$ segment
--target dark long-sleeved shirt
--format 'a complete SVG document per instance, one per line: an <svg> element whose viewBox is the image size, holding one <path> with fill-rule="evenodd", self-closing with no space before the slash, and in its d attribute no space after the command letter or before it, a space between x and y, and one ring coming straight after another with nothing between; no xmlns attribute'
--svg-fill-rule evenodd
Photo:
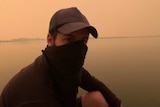
<svg viewBox="0 0 160 107"><path fill-rule="evenodd" d="M24 68L17 74L11 79L4 89L0 97L0 107L64 107L60 99L64 97L59 94L57 96L57 91L55 87L55 84L49 69L48 63L44 55L41 55L31 64ZM114 95L112 91L108 89L106 85L105 85L100 81L89 74L90 73L83 68L82 67L82 72L80 78L79 86L89 92L94 91L100 91L103 95L107 102L109 103L110 107L120 107L120 105L121 101ZM69 95L68 97L65 101L65 103L69 105L75 101L75 99L71 99L74 97L69 98ZM78 92L69 93L71 94L71 96L75 96ZM64 79L62 78L58 78L62 80Z"/></svg>

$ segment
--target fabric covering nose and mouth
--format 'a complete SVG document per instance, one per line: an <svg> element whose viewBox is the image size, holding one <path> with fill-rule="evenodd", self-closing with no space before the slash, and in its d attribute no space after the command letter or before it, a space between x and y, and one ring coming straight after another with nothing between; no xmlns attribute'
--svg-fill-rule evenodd
<svg viewBox="0 0 160 107"><path fill-rule="evenodd" d="M84 42L85 41L75 41L77 42L73 42L65 45L59 46L52 46L46 47L45 52L49 60L49 61L57 70L62 68L63 67L65 69L76 70L82 67L84 63L84 61L88 48ZM66 72L62 73L65 74L65 73ZM67 71L66 73L68 73Z"/></svg>
<svg viewBox="0 0 160 107"><path fill-rule="evenodd" d="M88 48L84 42L85 41L79 41L75 42L60 46L53 46L47 47L44 51L51 69L51 72L53 77L54 89L56 90L59 100L66 105L66 103L72 104L73 103L74 105L74 101L70 102L70 99L75 99L76 101L76 95L78 92L78 86L81 80L82 72L82 70L81 70L84 63L84 61ZM74 93L76 94L73 94Z"/></svg>

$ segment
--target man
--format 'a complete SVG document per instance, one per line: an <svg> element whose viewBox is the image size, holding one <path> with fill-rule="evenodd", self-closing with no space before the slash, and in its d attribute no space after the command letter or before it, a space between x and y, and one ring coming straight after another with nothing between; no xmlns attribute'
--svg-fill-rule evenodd
<svg viewBox="0 0 160 107"><path fill-rule="evenodd" d="M16 75L11 79L4 89L0 98L0 107L120 107L121 101L101 82L89 74L89 72L83 68L84 61L87 50L87 42L90 34L96 38L98 37L97 30L87 22L89 21L86 18L76 7L71 7L73 8L68 8L62 9L56 12L51 19L49 28L49 32L47 38L47 45L46 49L42 51L44 53L36 59L33 63L24 68ZM78 87L79 86L89 92L88 93L77 99Z"/></svg>

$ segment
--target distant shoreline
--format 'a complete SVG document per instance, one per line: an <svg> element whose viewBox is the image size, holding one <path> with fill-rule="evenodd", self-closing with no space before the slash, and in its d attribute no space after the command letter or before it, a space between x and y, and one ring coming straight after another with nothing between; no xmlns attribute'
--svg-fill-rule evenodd
<svg viewBox="0 0 160 107"><path fill-rule="evenodd" d="M18 38L16 39L4 40L0 40L0 43L7 42L22 42L27 41L25 42L30 41L38 41L47 40L43 38ZM160 37L160 35L154 35L150 36L125 36L117 37L119 36L115 37L98 37L98 39L118 39L131 38L153 38ZM93 37L90 38L93 39Z"/></svg>
<svg viewBox="0 0 160 107"><path fill-rule="evenodd" d="M29 41L36 41L47 40L43 38L18 38L16 39L4 40L0 40L0 44L2 42L16 42Z"/></svg>
<svg viewBox="0 0 160 107"><path fill-rule="evenodd" d="M97 37L100 39L117 39L130 38L151 38L160 37L160 35L154 35L150 36L144 35L146 36L122 36L118 37L120 36L114 37Z"/></svg>

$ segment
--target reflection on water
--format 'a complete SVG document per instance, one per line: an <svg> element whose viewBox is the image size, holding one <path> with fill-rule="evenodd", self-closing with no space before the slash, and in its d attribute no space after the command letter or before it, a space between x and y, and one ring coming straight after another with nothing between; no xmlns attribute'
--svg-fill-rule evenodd
<svg viewBox="0 0 160 107"><path fill-rule="evenodd" d="M133 38L101 39L91 39L88 44L89 48L85 64L84 66L96 77L102 81L110 88L121 98L123 102L126 107L159 107L160 91L159 93L160 87L160 77L159 79L160 71L160 38ZM33 62L36 57L41 54L41 50L45 48L46 44L45 39L40 41L6 42L0 43L0 53L1 51L0 58L1 58L0 63L0 93L3 88L10 78L16 73L23 67ZM83 93L82 89L80 93Z"/></svg>

